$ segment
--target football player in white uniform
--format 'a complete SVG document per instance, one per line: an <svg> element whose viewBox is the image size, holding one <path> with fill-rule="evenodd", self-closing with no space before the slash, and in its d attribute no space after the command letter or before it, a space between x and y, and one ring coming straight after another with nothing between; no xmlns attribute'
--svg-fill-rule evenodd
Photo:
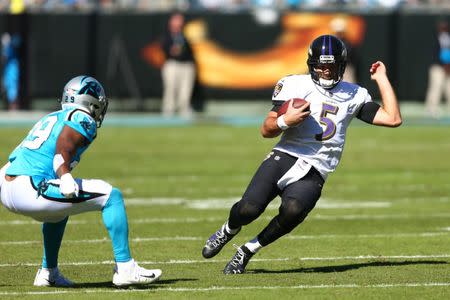
<svg viewBox="0 0 450 300"><path fill-rule="evenodd" d="M158 279L161 275L161 270L148 270L139 266L131 257L128 241L128 225L124 202L120 190L101 180L74 179L70 171L79 163L82 154L91 144L97 136L97 128L101 126L108 104L103 87L96 79L88 76L76 76L65 85L61 101L63 109L46 115L38 121L25 138L10 155L7 163L0 171L1 202L10 211L30 217L43 222L42 229L44 245L44 254L41 267L37 272L34 283L35 286L73 286L72 282L63 276L58 269L58 255L66 224L69 216L89 211L101 211L104 224L112 241L114 256L116 263L113 278L113 285L120 286L149 283Z"/></svg>
<svg viewBox="0 0 450 300"><path fill-rule="evenodd" d="M402 121L398 103L394 92L386 73L385 65L378 60L370 68L371 77L377 84L381 94L382 102L381 106L373 101L367 90L355 84L342 81L346 63L347 51L342 41L331 35L323 35L315 39L311 44L308 51L308 59L309 75L295 75L284 77L276 84L272 98L273 106L261 126L261 135L266 138L273 138L282 135L280 140L260 166L240 200L232 206L227 222L206 241L202 254L206 258L214 257L240 230L242 226L249 224L260 216L271 201L277 196L282 197L279 212L257 236L240 247L224 269L224 274L237 274L245 272L245 268L251 257L259 250L291 231L302 222L313 208L320 197L323 185L329 173L335 170L340 160L344 146L347 128L354 117L374 125L393 127L401 126ZM285 101L295 98L306 99L306 103L297 108L290 104L285 114L278 116L277 112Z"/></svg>

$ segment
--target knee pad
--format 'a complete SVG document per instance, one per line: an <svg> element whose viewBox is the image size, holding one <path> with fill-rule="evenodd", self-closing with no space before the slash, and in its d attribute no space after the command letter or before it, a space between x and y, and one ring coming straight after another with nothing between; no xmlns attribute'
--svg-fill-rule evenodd
<svg viewBox="0 0 450 300"><path fill-rule="evenodd" d="M280 215L279 222L282 227L289 232L291 231L305 219L311 209L308 209L302 206L302 204L294 200L284 202L280 208Z"/></svg>
<svg viewBox="0 0 450 300"><path fill-rule="evenodd" d="M254 220L261 215L264 210L265 209L251 202L247 201L243 201L241 200L233 205L230 213L229 224L232 228L237 228L250 223Z"/></svg>
<svg viewBox="0 0 450 300"><path fill-rule="evenodd" d="M240 205L239 206L239 215L244 219L253 220L260 216L264 209L255 204L251 202L245 202Z"/></svg>

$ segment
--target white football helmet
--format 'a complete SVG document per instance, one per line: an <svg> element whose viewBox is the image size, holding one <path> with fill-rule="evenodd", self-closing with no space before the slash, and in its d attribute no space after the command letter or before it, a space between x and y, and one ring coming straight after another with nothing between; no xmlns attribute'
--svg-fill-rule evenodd
<svg viewBox="0 0 450 300"><path fill-rule="evenodd" d="M97 124L97 127L100 127L102 123L108 107L108 99L106 98L104 90L102 86L95 78L88 76L77 76L69 81L65 86L63 92L61 102L63 109L70 107L74 107L82 109L88 112L93 117Z"/></svg>

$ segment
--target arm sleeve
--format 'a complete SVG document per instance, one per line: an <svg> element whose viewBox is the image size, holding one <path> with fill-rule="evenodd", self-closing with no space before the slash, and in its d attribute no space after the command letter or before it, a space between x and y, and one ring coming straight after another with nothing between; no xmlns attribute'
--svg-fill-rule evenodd
<svg viewBox="0 0 450 300"><path fill-rule="evenodd" d="M367 123L372 124L375 116L378 111L380 107L380 105L376 103L371 101L372 102L367 102L363 104L357 115L357 118Z"/></svg>

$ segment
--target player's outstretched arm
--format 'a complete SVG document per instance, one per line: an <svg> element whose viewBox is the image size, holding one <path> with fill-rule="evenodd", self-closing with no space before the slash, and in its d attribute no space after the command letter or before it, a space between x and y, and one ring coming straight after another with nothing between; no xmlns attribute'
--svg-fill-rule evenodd
<svg viewBox="0 0 450 300"><path fill-rule="evenodd" d="M380 61L376 61L378 62L373 63L370 69L371 77L372 80L376 81L381 95L382 104L375 116L372 123L376 125L391 127L399 127L402 123L402 119L398 102L397 98L390 82L387 76L386 71L386 66Z"/></svg>

